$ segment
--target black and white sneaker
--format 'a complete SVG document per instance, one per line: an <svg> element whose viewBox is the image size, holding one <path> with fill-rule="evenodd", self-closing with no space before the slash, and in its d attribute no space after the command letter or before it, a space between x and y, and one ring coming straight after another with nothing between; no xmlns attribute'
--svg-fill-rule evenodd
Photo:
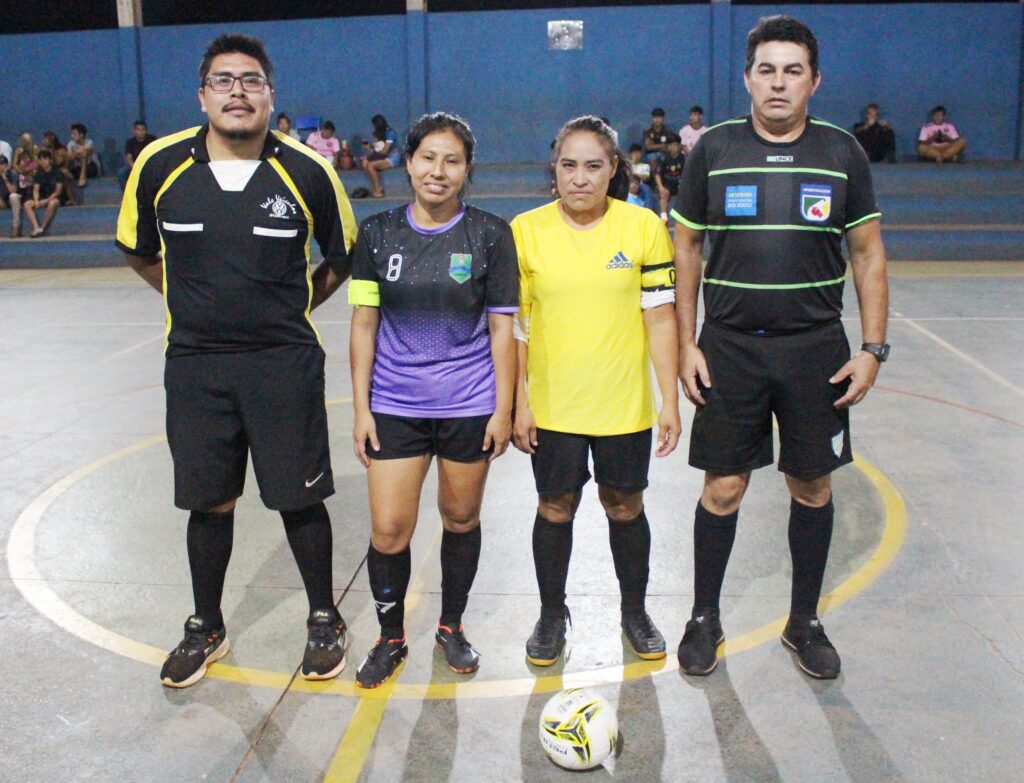
<svg viewBox="0 0 1024 783"><path fill-rule="evenodd" d="M678 659L681 670L688 675L703 676L710 674L718 666L717 647L725 639L720 620L720 610L711 608L693 609L691 620L687 622L684 633L677 652Z"/></svg>
<svg viewBox="0 0 1024 783"><path fill-rule="evenodd" d="M312 612L307 622L307 642L300 670L301 676L307 680L325 680L335 678L346 666L346 652L348 644L346 623L337 613L325 609Z"/></svg>
<svg viewBox="0 0 1024 783"><path fill-rule="evenodd" d="M621 619L621 626L625 635L639 658L646 660L658 660L666 657L666 646L664 638L645 610L638 612L623 612Z"/></svg>
<svg viewBox="0 0 1024 783"><path fill-rule="evenodd" d="M479 667L480 655L472 646L464 635L463 627L460 623L458 628L453 630L450 626L439 625L435 635L435 639L438 647L443 650L449 668L456 673L465 674L477 671Z"/></svg>
<svg viewBox="0 0 1024 783"><path fill-rule="evenodd" d="M208 666L226 655L230 648L224 626L217 628L210 628L197 614L189 617L184 626L184 637L177 647L168 654L160 673L161 682L164 686L176 688L186 688L196 683L205 676Z"/></svg>
<svg viewBox="0 0 1024 783"><path fill-rule="evenodd" d="M376 688L385 682L395 671L408 654L408 649L404 638L385 640L379 636L377 642L357 670L356 681L359 687L369 689Z"/></svg>
<svg viewBox="0 0 1024 783"><path fill-rule="evenodd" d="M835 679L840 672L841 664L839 655L827 637L817 616L803 617L791 616L781 637L783 644L796 653L799 668L810 676L819 679Z"/></svg>
<svg viewBox="0 0 1024 783"><path fill-rule="evenodd" d="M554 664L561 654L565 645L567 626L571 626L571 617L567 607L562 616L542 613L540 618L535 625L533 632L526 644L526 657L528 662L537 666L550 666Z"/></svg>

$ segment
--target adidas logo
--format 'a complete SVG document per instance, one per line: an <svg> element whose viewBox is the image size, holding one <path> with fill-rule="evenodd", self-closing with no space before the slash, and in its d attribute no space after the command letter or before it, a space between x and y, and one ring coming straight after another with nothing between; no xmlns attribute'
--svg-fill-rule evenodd
<svg viewBox="0 0 1024 783"><path fill-rule="evenodd" d="M624 269L633 268L633 263L626 257L622 251L619 251L610 262L606 265L606 269Z"/></svg>

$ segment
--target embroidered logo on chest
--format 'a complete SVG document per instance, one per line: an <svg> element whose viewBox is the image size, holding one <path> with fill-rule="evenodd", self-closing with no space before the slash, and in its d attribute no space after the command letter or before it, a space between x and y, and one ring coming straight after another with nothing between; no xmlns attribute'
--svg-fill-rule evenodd
<svg viewBox="0 0 1024 783"><path fill-rule="evenodd" d="M264 202L260 204L261 208L268 210L268 216L272 218L287 218L297 214L297 205L280 195L276 194L267 198Z"/></svg>
<svg viewBox="0 0 1024 783"><path fill-rule="evenodd" d="M452 253L450 257L450 263L448 272L450 277L458 283L462 284L472 277L472 254L466 253Z"/></svg>
<svg viewBox="0 0 1024 783"><path fill-rule="evenodd" d="M828 220L831 209L832 188L828 185L816 185L802 184L800 190L800 213L805 220L822 223Z"/></svg>

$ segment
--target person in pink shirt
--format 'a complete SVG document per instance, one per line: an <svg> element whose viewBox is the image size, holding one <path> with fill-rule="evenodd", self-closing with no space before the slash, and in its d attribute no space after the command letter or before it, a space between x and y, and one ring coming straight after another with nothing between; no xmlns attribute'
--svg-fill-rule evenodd
<svg viewBox="0 0 1024 783"><path fill-rule="evenodd" d="M339 156L341 147L338 138L334 135L335 127L332 121L327 120L322 123L320 130L311 132L304 143L326 158L337 169L339 165Z"/></svg>
<svg viewBox="0 0 1024 783"><path fill-rule="evenodd" d="M682 153L688 155L699 139L709 128L703 124L703 108L699 105L693 105L689 111L689 122L680 129L679 133Z"/></svg>
<svg viewBox="0 0 1024 783"><path fill-rule="evenodd" d="M941 105L935 107L931 112L931 121L923 126L919 134L918 153L922 159L929 160L940 163L958 160L966 145L965 139L961 137L954 125L946 120L946 109Z"/></svg>

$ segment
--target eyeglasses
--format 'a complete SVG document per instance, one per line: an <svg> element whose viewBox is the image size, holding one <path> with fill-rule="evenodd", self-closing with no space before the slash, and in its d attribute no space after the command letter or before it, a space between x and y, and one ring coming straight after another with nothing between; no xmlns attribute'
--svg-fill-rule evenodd
<svg viewBox="0 0 1024 783"><path fill-rule="evenodd" d="M214 74L206 77L205 82L213 92L222 93L229 92L232 88L235 81L239 81L244 91L254 93L261 92L269 83L266 77L256 74L248 74L236 77L230 74Z"/></svg>

